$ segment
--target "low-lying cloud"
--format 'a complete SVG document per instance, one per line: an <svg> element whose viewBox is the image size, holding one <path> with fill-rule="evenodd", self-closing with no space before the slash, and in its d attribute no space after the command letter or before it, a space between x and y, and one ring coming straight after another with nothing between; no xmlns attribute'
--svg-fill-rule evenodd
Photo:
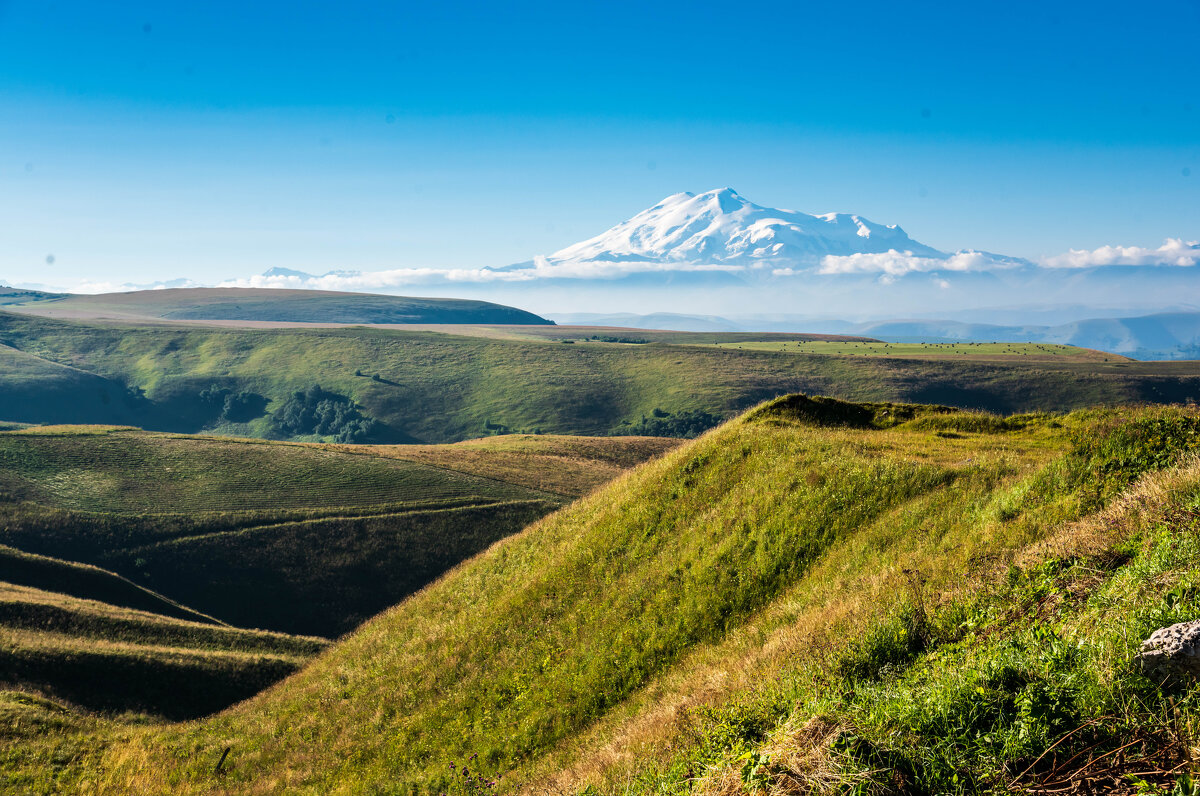
<svg viewBox="0 0 1200 796"><path fill-rule="evenodd" d="M1009 266L1008 264L981 252L971 251L959 252L944 258L916 256L909 252L890 251L882 253L860 253L843 256L828 255L822 258L819 269L820 274L879 274L892 277L897 277L916 272L921 273L937 271L977 271Z"/></svg>
<svg viewBox="0 0 1200 796"><path fill-rule="evenodd" d="M1189 267L1200 263L1200 245L1195 241L1187 242L1177 238L1168 238L1162 246L1155 249L1133 246L1106 246L1091 250L1071 250L1064 254L1044 259L1041 264L1050 268L1084 268L1102 266L1148 266L1163 265Z"/></svg>
<svg viewBox="0 0 1200 796"><path fill-rule="evenodd" d="M541 256L529 263L501 269L484 268L469 269L405 268L370 272L340 271L320 275L294 274L265 274L230 280L220 283L218 287L295 288L334 290L374 290L414 285L456 283L518 283L552 279L596 280L614 280L635 274L663 272L736 272L745 270L744 266L643 262L586 261L553 262Z"/></svg>

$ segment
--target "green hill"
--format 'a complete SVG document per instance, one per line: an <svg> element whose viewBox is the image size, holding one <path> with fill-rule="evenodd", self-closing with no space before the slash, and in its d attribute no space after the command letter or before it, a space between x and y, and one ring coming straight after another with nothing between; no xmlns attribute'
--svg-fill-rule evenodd
<svg viewBox="0 0 1200 796"><path fill-rule="evenodd" d="M552 322L526 311L485 301L458 299L424 298L326 291L242 288L174 288L109 294L52 296L45 294L31 295L20 311L52 317L199 320L230 320L264 322L350 324L495 324L548 325ZM6 303L15 303L21 294L12 294Z"/></svg>
<svg viewBox="0 0 1200 796"><path fill-rule="evenodd" d="M1193 536L1200 478L1187 454L1200 446L1200 414L1173 408L994 418L938 408L791 398L770 404L648 464L491 548L350 635L300 672L249 701L197 724L132 731L103 729L70 760L40 770L15 764L12 781L98 791L292 793L555 791L621 793L874 791L968 792L1055 781L1075 765L1140 774L1159 782L1181 753L1170 733L1196 719L1195 703L1163 691L1130 668L1129 653L1152 628L1200 611L1200 593L1192 584L1200 549ZM65 729L61 741L33 740L26 759L50 756L77 737Z"/></svg>
<svg viewBox="0 0 1200 796"><path fill-rule="evenodd" d="M158 430L354 442L451 442L497 433L612 434L670 434L726 417L768 398L792 392L828 394L852 400L897 400L937 403L1002 412L1069 409L1101 404L1181 402L1200 396L1200 366L1196 363L1139 363L1096 355L1031 357L1016 355L888 356L738 348L687 343L690 338L676 334L671 341L634 344L591 340L565 344L552 339L504 339L373 328L228 329L65 322L0 313L0 341L37 369L0 376L0 405L9 421L131 423ZM86 389L59 388L40 374L64 370L67 386L89 378ZM324 402L334 422L321 426L311 411Z"/></svg>

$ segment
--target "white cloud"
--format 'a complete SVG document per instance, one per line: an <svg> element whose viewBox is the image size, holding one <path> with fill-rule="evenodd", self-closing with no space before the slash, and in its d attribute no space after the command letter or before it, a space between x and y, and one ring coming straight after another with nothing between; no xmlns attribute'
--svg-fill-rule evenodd
<svg viewBox="0 0 1200 796"><path fill-rule="evenodd" d="M1188 242L1175 238L1168 238L1162 247L1155 249L1136 247L1104 246L1091 251L1073 249L1064 254L1044 259L1041 264L1050 268L1080 268L1117 265L1168 265L1188 267L1200 264L1200 246L1194 241Z"/></svg>
<svg viewBox="0 0 1200 796"><path fill-rule="evenodd" d="M958 252L946 258L922 257L907 251L890 250L884 253L860 253L844 256L828 255L821 259L819 274L864 274L879 273L893 278L915 272L950 271L976 271L1009 266L982 252L970 251Z"/></svg>
<svg viewBox="0 0 1200 796"><path fill-rule="evenodd" d="M708 271L733 272L745 270L743 266L705 265L642 262L574 261L554 262L538 256L532 263L517 268L495 269L486 268L469 269L408 268L367 272L333 272L318 276L291 274L258 275L221 282L218 287L292 288L362 291L425 284L464 283L517 283L548 279L615 279L632 274L652 272Z"/></svg>
<svg viewBox="0 0 1200 796"><path fill-rule="evenodd" d="M412 285L453 282L469 282L474 283L527 281L534 277L523 271L498 271L490 269L457 269L405 268L370 272L335 272L318 276L298 275L257 275L220 282L217 287L279 288L358 291Z"/></svg>

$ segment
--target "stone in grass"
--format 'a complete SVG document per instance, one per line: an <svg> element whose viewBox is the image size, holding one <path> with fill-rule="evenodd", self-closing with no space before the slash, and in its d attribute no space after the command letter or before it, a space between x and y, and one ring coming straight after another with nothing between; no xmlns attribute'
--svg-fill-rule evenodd
<svg viewBox="0 0 1200 796"><path fill-rule="evenodd" d="M1193 620L1158 629L1143 643L1136 660L1142 671L1149 678L1161 683L1179 683L1200 679L1200 620Z"/></svg>

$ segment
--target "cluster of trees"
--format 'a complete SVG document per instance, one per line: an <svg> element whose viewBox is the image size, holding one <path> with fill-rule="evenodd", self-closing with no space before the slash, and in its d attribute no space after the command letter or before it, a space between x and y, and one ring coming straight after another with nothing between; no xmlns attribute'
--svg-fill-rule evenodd
<svg viewBox="0 0 1200 796"><path fill-rule="evenodd" d="M724 418L701 410L693 410L671 413L656 407L649 417L643 415L638 423L623 425L617 433L625 435L693 438L720 424Z"/></svg>
<svg viewBox="0 0 1200 796"><path fill-rule="evenodd" d="M219 420L231 422L247 422L265 414L268 399L261 395L250 391L235 391L213 385L202 391L199 396L202 403L212 407Z"/></svg>
<svg viewBox="0 0 1200 796"><path fill-rule="evenodd" d="M306 390L293 393L281 406L272 413L270 424L273 434L283 437L310 435L333 437L336 442L347 443L360 443L369 441L381 428L379 422L363 414L349 397L323 390L319 385L313 385Z"/></svg>

